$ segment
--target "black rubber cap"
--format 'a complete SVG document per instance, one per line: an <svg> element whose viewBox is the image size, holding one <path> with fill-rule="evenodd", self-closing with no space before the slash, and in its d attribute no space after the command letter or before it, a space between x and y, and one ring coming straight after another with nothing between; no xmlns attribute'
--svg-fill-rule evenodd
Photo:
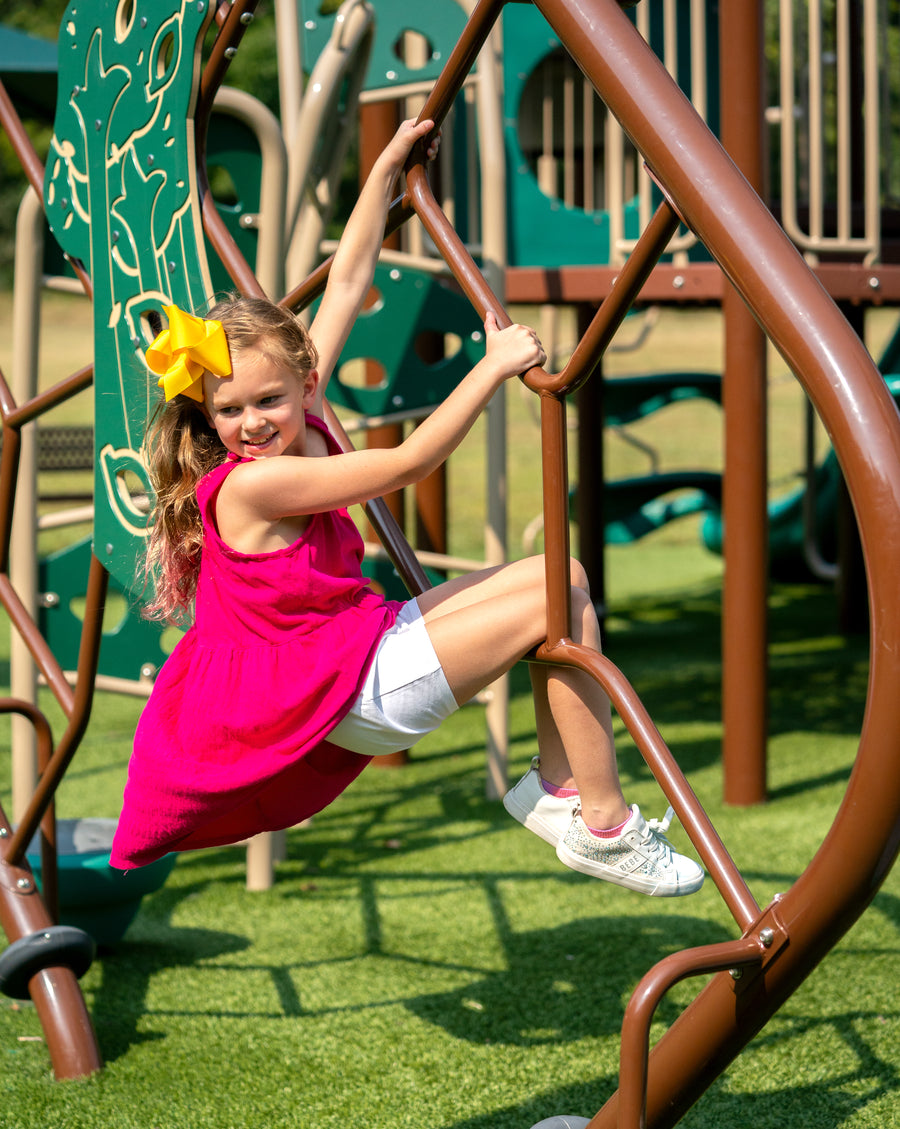
<svg viewBox="0 0 900 1129"><path fill-rule="evenodd" d="M29 997L28 984L32 977L43 969L62 966L70 969L78 979L88 970L95 956L95 945L91 936L83 931L71 926L57 925L13 941L0 955L0 993L12 998L25 1000Z"/></svg>

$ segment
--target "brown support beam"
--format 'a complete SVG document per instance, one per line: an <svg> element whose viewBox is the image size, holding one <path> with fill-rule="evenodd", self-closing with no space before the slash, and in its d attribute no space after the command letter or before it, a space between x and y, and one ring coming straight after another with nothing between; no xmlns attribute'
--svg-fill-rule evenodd
<svg viewBox="0 0 900 1129"><path fill-rule="evenodd" d="M605 461L602 358L592 377L581 386L575 395L578 417L578 468L577 487L578 557L586 572L594 605L603 624L606 612L605 533L604 497ZM576 306L577 338L580 342L587 331L594 311L583 303Z"/></svg>
<svg viewBox="0 0 900 1129"><path fill-rule="evenodd" d="M766 800L767 690L767 599L768 569L766 337L735 289L729 285L723 294L724 342L723 406L725 410L724 538L723 647L723 753L724 797L727 803L748 805ZM754 0L741 4L725 4L720 11L721 69L722 143L753 187L762 192L764 111L762 65L764 56L762 3ZM743 44L740 52L729 49L735 43Z"/></svg>
<svg viewBox="0 0 900 1129"><path fill-rule="evenodd" d="M391 102L365 104L359 111L360 134L359 147L359 183L361 188L377 158L396 132L399 120L396 104ZM366 434L368 448L393 448L403 441L402 426L397 423L371 429ZM403 493L396 492L384 498L389 510L402 529L404 525L404 514ZM379 384L385 375L370 362L366 362L366 383ZM398 234L393 234L384 241L385 247L397 249L400 243Z"/></svg>

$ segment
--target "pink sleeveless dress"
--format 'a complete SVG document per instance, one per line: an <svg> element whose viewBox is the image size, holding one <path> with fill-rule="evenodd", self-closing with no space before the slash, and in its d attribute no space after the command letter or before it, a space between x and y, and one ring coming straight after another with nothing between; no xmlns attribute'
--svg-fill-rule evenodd
<svg viewBox="0 0 900 1129"><path fill-rule="evenodd" d="M371 590L361 573L363 541L345 509L315 514L296 543L271 553L244 554L231 549L218 535L215 518L216 494L227 476L241 460L229 454L196 488L204 530L203 552L195 606L195 621L164 664L138 724L110 865L123 870L148 864L168 852L234 843L259 832L292 826L328 805L359 773L371 759L336 747L326 739L357 697L381 636L394 622L403 602L388 601ZM306 422L324 433L332 455L339 449L321 421L309 415Z"/></svg>

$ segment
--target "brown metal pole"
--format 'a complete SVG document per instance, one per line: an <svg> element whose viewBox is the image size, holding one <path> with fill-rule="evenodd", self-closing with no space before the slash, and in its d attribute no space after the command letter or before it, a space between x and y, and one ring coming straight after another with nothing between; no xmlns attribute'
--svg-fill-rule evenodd
<svg viewBox="0 0 900 1129"><path fill-rule="evenodd" d="M394 135L399 124L399 116L396 103L384 102L361 106L359 113L359 183L361 189L379 155ZM402 426L394 424L374 428L366 432L366 443L369 448L394 448L403 440ZM397 491L384 498L388 509L400 527L404 528L404 497L402 492ZM384 376L377 367L366 361L366 383L379 384ZM393 234L384 241L384 247L397 249L400 245L399 234Z"/></svg>
<svg viewBox="0 0 900 1129"><path fill-rule="evenodd" d="M578 547L577 554L587 576L593 602L604 630L607 604L605 559L605 436L603 363L601 359L593 373L593 377L582 385L575 394L578 423L577 450L577 489L576 502ZM589 325L592 308L580 302L576 308L576 332L578 340L582 341Z"/></svg>
<svg viewBox="0 0 900 1129"><path fill-rule="evenodd" d="M544 511L545 563L547 598L547 645L554 647L571 637L571 615L569 551L568 476L566 406L564 397L550 394L541 395L541 441Z"/></svg>
<svg viewBox="0 0 900 1129"><path fill-rule="evenodd" d="M75 975L69 968L53 967L37 972L29 982L29 993L39 1017L56 1079L60 1080L86 1077L102 1069L102 1061L90 1017ZM0 924L9 938L15 940L50 928L53 923L37 891L29 869L12 867L0 861Z"/></svg>
<svg viewBox="0 0 900 1129"><path fill-rule="evenodd" d="M725 468L723 488L724 531L723 652L723 757L724 797L727 803L748 805L766 800L768 516L767 501L767 394L766 337L733 286L727 286L723 297L724 341L723 406L725 410ZM720 11L720 61L723 146L757 192L763 192L763 6L761 0L747 0L740 4L723 4Z"/></svg>
<svg viewBox="0 0 900 1129"><path fill-rule="evenodd" d="M102 1062L90 1017L75 975L69 968L57 966L43 969L31 978L28 988L43 1030L55 1076L59 1080L83 1078L102 1069ZM13 855L19 853L14 844L12 830L0 806L0 925L11 942L51 928L55 921L39 895L32 871L22 860L13 861ZM43 715L29 703L6 699L0 706L3 712L16 712L28 717L34 723L42 762L47 760L51 733Z"/></svg>
<svg viewBox="0 0 900 1129"><path fill-rule="evenodd" d="M23 860L29 842L36 832L75 753L85 732L91 713L102 633L102 623L108 584L109 574L97 558L92 555L88 577L88 584L75 687L67 728L47 766L10 842L5 854L6 859L16 864Z"/></svg>

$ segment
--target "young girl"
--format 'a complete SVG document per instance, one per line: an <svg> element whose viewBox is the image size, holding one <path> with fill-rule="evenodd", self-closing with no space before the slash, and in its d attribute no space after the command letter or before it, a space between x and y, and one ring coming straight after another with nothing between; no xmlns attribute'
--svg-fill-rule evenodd
<svg viewBox="0 0 900 1129"><path fill-rule="evenodd" d="M148 439L158 507L146 565L157 586L150 613L172 622L194 616L192 625L164 664L137 729L111 865L125 869L146 864L169 851L214 846L296 824L332 801L374 756L407 748L545 639L544 558L524 560L448 581L405 604L376 596L361 575L362 541L345 508L419 481L447 459L503 382L547 360L535 333L519 324L500 330L492 313L485 319L486 354L450 395L398 448L341 453L321 419L326 384L369 288L394 185L413 144L430 133L434 124L405 122L376 163L345 229L322 301L309 334L289 312L262 299L229 298L202 320L169 306L169 325L147 352L148 365L160 375L166 401ZM503 801L510 814L552 844L566 866L648 893L672 896L694 892L704 881L699 865L673 851L656 824L625 804L617 774L608 699L593 679L576 669L531 667L540 757ZM582 569L572 562L573 641L599 649L601 638Z"/></svg>

